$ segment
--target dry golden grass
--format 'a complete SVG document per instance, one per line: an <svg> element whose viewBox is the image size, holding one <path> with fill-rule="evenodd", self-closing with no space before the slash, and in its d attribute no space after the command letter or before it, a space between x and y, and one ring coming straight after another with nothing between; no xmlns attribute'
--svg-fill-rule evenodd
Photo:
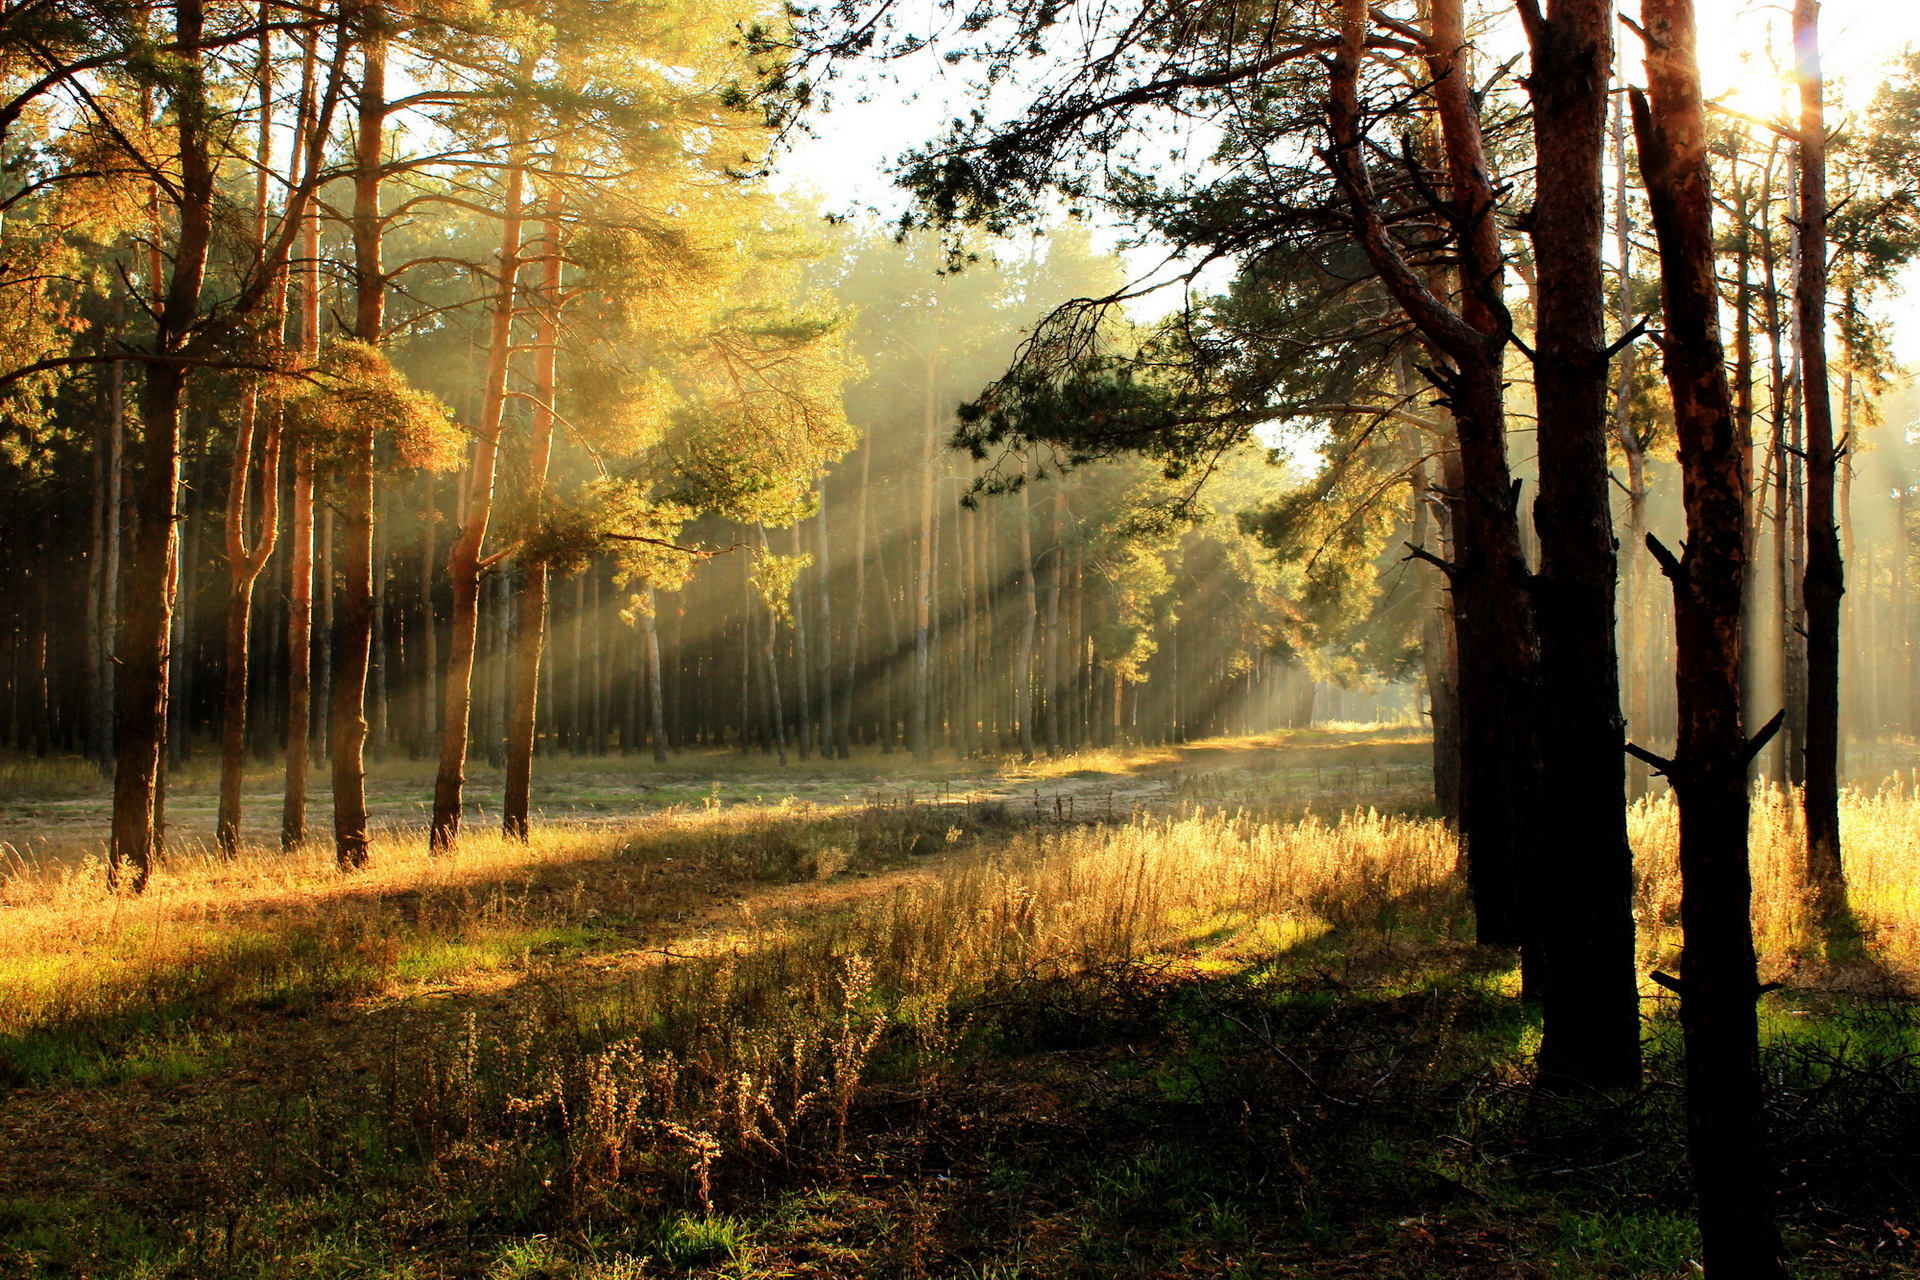
<svg viewBox="0 0 1920 1280"><path fill-rule="evenodd" d="M1851 908L1868 945L1847 962L1830 966L1823 952L1827 943L1810 921L1803 868L1804 834L1797 797L1779 789L1756 786L1751 810L1750 841L1755 939L1767 980L1787 980L1804 973L1809 981L1851 983L1892 980L1910 988L1920 979L1920 786L1890 781L1873 792L1848 789L1842 796L1842 840ZM1679 949L1678 809L1670 792L1638 802L1629 809L1629 837L1636 851L1641 949L1648 966L1672 962Z"/></svg>
<svg viewBox="0 0 1920 1280"><path fill-rule="evenodd" d="M529 846L473 830L453 858L432 858L419 834L389 833L370 872L341 877L324 849L250 850L229 861L194 848L171 856L139 900L108 895L96 862L13 867L0 881L0 1035L216 994L226 1003L292 998L292 992L393 992L516 967L528 953L609 918L664 919L706 908L716 892L758 886L750 915L715 934L723 943L682 940L681 949L720 945L739 954L781 947L799 929L838 953L879 957L895 990L976 985L1034 966L1089 966L1196 944L1237 955L1285 944L1353 922L1396 918L1433 934L1464 927L1452 838L1438 822L1358 811L1338 820L1274 820L1193 809L1102 825L974 830L978 806L954 806L948 839L970 855L896 883L851 881L858 894L767 888L765 881L828 879L847 867L870 871L937 848L948 812L941 806L782 805L668 812L618 825L547 825ZM1854 907L1881 968L1907 977L1920 969L1920 791L1892 786L1845 796L1844 831ZM1756 939L1773 977L1796 970L1817 952L1796 871L1799 834L1794 808L1779 793L1759 791L1753 817ZM1629 822L1638 857L1642 953L1648 967L1670 962L1678 946L1677 812L1669 795L1634 805Z"/></svg>

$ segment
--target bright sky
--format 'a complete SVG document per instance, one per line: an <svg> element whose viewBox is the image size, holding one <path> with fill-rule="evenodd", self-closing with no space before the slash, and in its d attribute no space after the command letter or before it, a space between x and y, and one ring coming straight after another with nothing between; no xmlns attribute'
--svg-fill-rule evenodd
<svg viewBox="0 0 1920 1280"><path fill-rule="evenodd" d="M893 79L863 85L867 101L856 101L862 88L842 84L835 109L815 122L816 134L781 160L780 171L788 183L817 192L832 211L851 213L871 208L896 216L905 204L884 171L906 149L939 135L943 121L964 108L965 69L956 72L929 55L894 68ZM1705 92L1755 114L1773 114L1782 106L1785 89L1768 57L1769 36L1782 62L1789 60L1790 3L1759 3L1754 0L1697 0ZM1920 45L1920 3L1913 0L1825 0L1822 17L1822 54L1829 85L1829 122L1842 111L1863 109L1881 80L1888 60L1910 45ZM1896 355L1907 366L1920 368L1920 269L1910 269L1906 297L1881 304L1894 321ZM1620 64L1631 81L1641 81L1638 41L1624 29L1620 33ZM1153 259L1135 254L1134 269L1147 270ZM1633 14L1638 4L1626 0L1625 10Z"/></svg>

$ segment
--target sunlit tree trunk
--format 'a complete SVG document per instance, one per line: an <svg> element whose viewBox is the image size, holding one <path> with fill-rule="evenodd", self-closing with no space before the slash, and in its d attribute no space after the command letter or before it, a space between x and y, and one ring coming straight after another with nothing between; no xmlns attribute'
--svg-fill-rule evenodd
<svg viewBox="0 0 1920 1280"><path fill-rule="evenodd" d="M855 543L855 587L846 643L846 670L842 709L839 721L839 756L844 759L849 757L857 687L866 681L862 680L862 642L867 600L868 561L870 556L869 527L872 488L871 467L873 444L870 439L861 446L860 502Z"/></svg>
<svg viewBox="0 0 1920 1280"><path fill-rule="evenodd" d="M257 535L249 540L248 528L254 445L260 410L258 380L249 378L241 388L226 503L225 552L229 572L223 673L220 780L216 829L217 848L228 858L237 852L241 824L254 586L275 548L278 535L281 454L279 413L273 409L260 445L260 497ZM274 270L273 296L262 319L276 337L284 326L286 274L278 265L266 266L274 85L270 35L261 34L254 73L259 96L256 147L252 247L263 268ZM259 17L264 28L271 15L264 0ZM312 80L309 56L306 95L311 98Z"/></svg>
<svg viewBox="0 0 1920 1280"><path fill-rule="evenodd" d="M779 624L769 600L764 602L765 626L761 634L760 658L773 745L780 765L787 765L787 742L784 709L779 678L776 648ZM770 553L764 524L756 524L760 554L764 557Z"/></svg>
<svg viewBox="0 0 1920 1280"><path fill-rule="evenodd" d="M362 869L369 861L369 830L365 794L366 699L372 639L374 430L371 421L355 428L344 445L338 504L344 539L340 627L332 675L331 756L335 858L340 870ZM356 302L354 333L358 340L377 347L383 339L386 280L382 262L383 213L380 207L384 162L385 128L389 110L386 88L388 46L387 15L377 7L365 12L353 175L354 199L351 218Z"/></svg>
<svg viewBox="0 0 1920 1280"><path fill-rule="evenodd" d="M836 732L835 699L833 684L834 658L834 638L830 572L831 566L826 484L823 477L819 489L815 529L817 548L817 562L815 566L817 673L819 716L818 743L821 757L845 756L844 745Z"/></svg>
<svg viewBox="0 0 1920 1280"><path fill-rule="evenodd" d="M667 761L667 738L664 707L663 674L657 625L657 601L655 589L650 582L645 589L645 603L642 619L647 663L650 723L653 759L660 764Z"/></svg>
<svg viewBox="0 0 1920 1280"><path fill-rule="evenodd" d="M530 789L534 744L538 727L539 685L547 624L549 571L543 559L529 559L521 565L513 654L512 711L508 726L502 827L509 838L525 841L529 838ZM543 226L540 296L534 346L534 390L527 461L528 482L536 495L545 495L552 448L558 348L557 311L561 301L562 263L559 251L562 241L561 211L556 198Z"/></svg>
<svg viewBox="0 0 1920 1280"><path fill-rule="evenodd" d="M487 364L481 410L468 477L465 520L449 551L448 572L452 588L451 638L445 675L440 748L429 843L433 852L450 852L459 834L473 697L472 683L478 636L481 557L491 513L516 310L516 285L522 262L522 232L526 154L522 133L516 125L507 152L500 243L495 262Z"/></svg>
<svg viewBox="0 0 1920 1280"><path fill-rule="evenodd" d="M1662 561L1675 593L1679 722L1676 756L1666 767L1679 802L1683 946L1678 987L1684 1050L1688 1145L1699 1208L1704 1268L1708 1276L1759 1280L1786 1275L1766 1172L1756 1002L1761 993L1751 930L1747 770L1757 745L1745 735L1740 698L1741 608L1747 490L1722 351L1706 112L1700 89L1692 0L1643 0L1649 92L1634 103L1642 173L1651 202L1662 270L1666 377L1674 408L1687 523L1684 557Z"/></svg>
<svg viewBox="0 0 1920 1280"><path fill-rule="evenodd" d="M312 452L303 442L294 447L289 535L291 556L287 632L288 689L285 773L281 828L282 848L290 851L304 841L314 679L312 612L314 585L314 504L316 480ZM318 360L320 319L319 260L320 215L317 208L302 219L300 256L301 300L299 338L302 363L309 366Z"/></svg>
<svg viewBox="0 0 1920 1280"><path fill-rule="evenodd" d="M1624 701L1628 731L1645 734L1649 727L1647 638L1645 631L1647 574L1641 549L1646 529L1647 482L1645 453L1631 413L1637 345L1630 343L1620 352L1614 384L1613 435L1627 467L1626 560L1621 580L1622 614L1619 631L1626 676ZM1612 122L1615 171L1614 192L1614 236L1617 278L1615 323L1623 332L1633 324L1632 281L1632 226L1628 202L1625 103L1623 94L1614 96ZM1646 764L1635 757L1627 762L1627 795L1635 800L1646 793L1649 777Z"/></svg>
<svg viewBox="0 0 1920 1280"><path fill-rule="evenodd" d="M803 581L805 574L804 570L796 575L789 598L789 606L793 623L793 649L796 695L796 743L801 761L809 760L814 744L816 727L810 677L811 657L809 636L810 622L806 588ZM802 524L797 522L790 530L791 554L797 559L806 553Z"/></svg>

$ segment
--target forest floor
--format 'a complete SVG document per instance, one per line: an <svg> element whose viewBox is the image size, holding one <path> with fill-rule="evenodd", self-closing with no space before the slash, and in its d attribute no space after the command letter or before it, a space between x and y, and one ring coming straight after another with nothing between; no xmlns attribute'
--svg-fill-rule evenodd
<svg viewBox="0 0 1920 1280"><path fill-rule="evenodd" d="M1658 988L1648 990L1649 1084L1628 1096L1571 1099L1532 1089L1525 1065L1539 1033L1508 956L1472 946L1451 838L1426 813L1425 744L1398 732L1297 734L1075 756L1027 767L869 757L778 767L739 755L543 762L542 826L530 848L500 840L479 808L456 858L428 858L412 802L429 773L415 761L375 768L385 834L369 873L336 877L323 849L207 856L211 780L187 771L169 809L179 847L138 903L106 897L92 862L106 797L78 764L0 764L0 810L22 854L0 894L0 1276L627 1279L641 1277L1450 1277L1689 1276L1696 1255L1679 1134L1674 1027ZM1767 1059L1785 1218L1802 1276L1911 1276L1920 1257L1920 1027L1910 995L1920 957L1920 800L1908 789L1848 800L1866 945L1841 956L1809 942L1769 860L1784 862L1792 822L1765 804L1755 819L1762 941L1783 990L1766 997ZM1672 951L1671 805L1635 809L1648 968Z"/></svg>

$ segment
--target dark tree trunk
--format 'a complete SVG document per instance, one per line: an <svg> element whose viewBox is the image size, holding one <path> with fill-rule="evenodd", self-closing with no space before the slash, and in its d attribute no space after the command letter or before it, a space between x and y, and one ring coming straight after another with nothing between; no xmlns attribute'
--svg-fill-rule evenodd
<svg viewBox="0 0 1920 1280"><path fill-rule="evenodd" d="M1543 14L1523 6L1533 56L1529 85L1539 158L1532 232L1538 276L1536 388L1539 497L1533 509L1541 556L1533 593L1542 672L1544 786L1557 815L1554 853L1531 858L1544 955L1542 1077L1601 1088L1631 1086L1640 1075L1640 1035L1633 913L1633 868L1624 811L1625 776L1616 643L1616 560L1609 494L1609 360L1603 256L1608 101L1612 62L1612 0L1559 0Z"/></svg>
<svg viewBox="0 0 1920 1280"><path fill-rule="evenodd" d="M116 714L113 807L107 876L113 889L139 893L149 880L159 821L162 757L166 743L169 648L178 547L175 505L180 475L180 419L188 366L173 361L197 316L212 234L215 178L207 134L210 124L203 63L199 52L181 52L172 79L172 114L178 150L178 228L164 291L157 299L154 353L162 359L148 363L140 404L144 439L137 490L138 515L121 589L123 621L116 651L122 682ZM196 51L203 35L204 15L200 0L176 0L174 36L182 50ZM152 287L159 290L162 272L152 273Z"/></svg>
<svg viewBox="0 0 1920 1280"><path fill-rule="evenodd" d="M1649 90L1634 102L1643 178L1651 203L1661 263L1667 381L1674 405L1687 525L1684 559L1661 553L1674 589L1677 647L1678 745L1668 770L1679 802L1683 948L1679 978L1689 1152L1698 1199L1705 1271L1711 1276L1758 1280L1786 1275L1766 1170L1756 1005L1760 991L1751 929L1747 773L1754 747L1745 734L1740 698L1742 582L1746 571L1745 508L1747 488L1721 346L1706 114L1700 91L1692 0L1643 0Z"/></svg>
<svg viewBox="0 0 1920 1280"><path fill-rule="evenodd" d="M1845 581L1835 513L1836 447L1829 390L1826 341L1827 261L1826 151L1822 75L1818 46L1819 0L1795 0L1794 27L1801 105L1799 136L1800 244L1797 279L1798 344L1806 436L1806 565L1804 583L1807 658L1805 774L1806 877L1818 897L1823 915L1831 919L1844 909L1845 896L1838 809L1840 621Z"/></svg>
<svg viewBox="0 0 1920 1280"><path fill-rule="evenodd" d="M1384 224L1364 157L1357 79L1370 15L1365 0L1343 0L1340 49L1333 62L1328 110L1332 144L1327 160L1348 199L1357 238L1381 280L1447 367L1436 371L1454 416L1461 479L1450 510L1455 556L1449 565L1460 666L1464 791L1461 831L1481 942L1519 947L1528 934L1520 889L1538 802L1538 656L1513 483L1506 456L1502 356L1510 331L1501 295L1502 256L1477 114L1461 59L1467 43L1460 0L1435 0L1426 58L1441 126L1452 219L1461 229L1461 308L1458 315L1410 269Z"/></svg>

